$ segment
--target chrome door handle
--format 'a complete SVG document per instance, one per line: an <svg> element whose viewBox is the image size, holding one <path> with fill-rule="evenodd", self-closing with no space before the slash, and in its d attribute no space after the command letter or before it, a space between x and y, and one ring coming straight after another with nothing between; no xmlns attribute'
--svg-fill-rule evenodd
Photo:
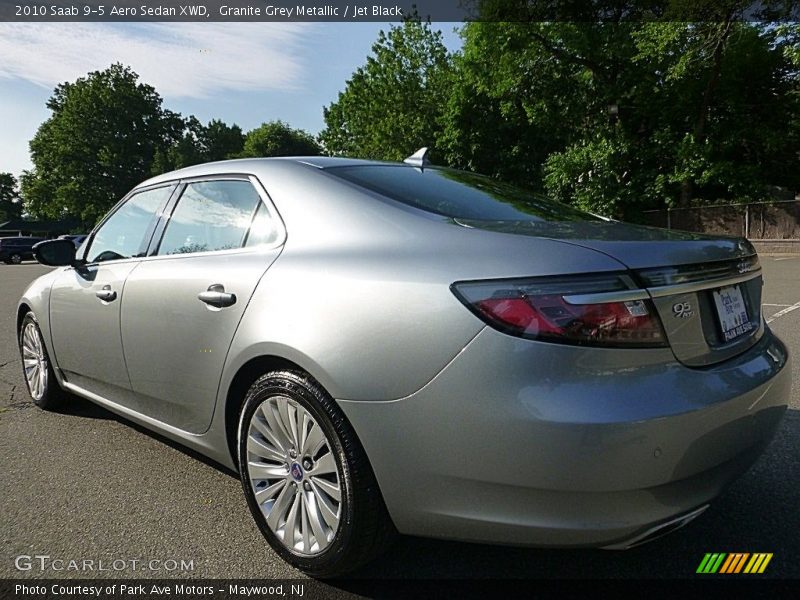
<svg viewBox="0 0 800 600"><path fill-rule="evenodd" d="M225 293L223 284L213 284L205 291L198 294L198 299L203 302L211 306L218 308L223 308L235 304L237 299L235 294L231 293Z"/></svg>
<svg viewBox="0 0 800 600"><path fill-rule="evenodd" d="M96 292L96 297L103 301L107 302L111 302L117 298L117 292L112 290L111 289L110 285L106 285L100 290Z"/></svg>

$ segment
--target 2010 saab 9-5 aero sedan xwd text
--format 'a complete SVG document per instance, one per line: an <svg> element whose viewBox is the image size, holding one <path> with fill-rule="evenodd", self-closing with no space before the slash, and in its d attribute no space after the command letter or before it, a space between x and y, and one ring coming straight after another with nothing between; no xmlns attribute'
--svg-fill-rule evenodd
<svg viewBox="0 0 800 600"><path fill-rule="evenodd" d="M748 241L633 226L593 216L478 175L430 166L423 151L398 164L335 158L246 159L195 166L153 178L137 187L104 218L78 250L69 240L42 241L35 249L39 262L60 267L34 281L18 304L18 328L25 378L35 403L49 409L77 394L239 471L246 500L263 535L283 559L315 576L339 575L375 557L395 532L512 545L627 547L655 538L692 520L763 452L786 409L790 385L787 349L765 324L761 311L762 276L757 256Z"/></svg>

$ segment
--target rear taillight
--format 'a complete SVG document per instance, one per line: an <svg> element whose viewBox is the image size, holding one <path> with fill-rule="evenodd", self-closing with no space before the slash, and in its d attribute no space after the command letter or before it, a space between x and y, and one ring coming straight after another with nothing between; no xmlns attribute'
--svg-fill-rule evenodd
<svg viewBox="0 0 800 600"><path fill-rule="evenodd" d="M452 291L474 313L492 327L509 334L527 338L569 344L614 347L662 347L667 345L663 329L646 292L634 289L632 281L625 274L579 277L561 277L453 283Z"/></svg>

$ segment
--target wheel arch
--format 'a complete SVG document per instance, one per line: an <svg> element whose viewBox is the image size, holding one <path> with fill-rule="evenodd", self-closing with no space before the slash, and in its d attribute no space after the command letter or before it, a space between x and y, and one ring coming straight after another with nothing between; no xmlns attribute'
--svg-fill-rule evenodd
<svg viewBox="0 0 800 600"><path fill-rule="evenodd" d="M49 356L50 361L56 375L56 379L60 385L62 381L58 362L53 343L49 308L50 306L50 293L54 277L61 270L57 269L35 279L23 293L16 306L16 323L15 336L18 337L20 328L26 314L32 312L41 331L44 344Z"/></svg>
<svg viewBox="0 0 800 600"><path fill-rule="evenodd" d="M251 358L239 368L232 379L225 396L224 420L226 441L231 459L234 465L238 463L238 448L237 450L239 416L247 391L254 381L266 373L274 371L287 370L298 371L314 379L321 386L326 389L313 374L307 369L295 362L284 357L273 354L267 354Z"/></svg>
<svg viewBox="0 0 800 600"><path fill-rule="evenodd" d="M19 335L19 331L21 327L23 319L27 313L32 311L32 309L26 301L22 301L19 305L17 310L17 314L15 332L18 339Z"/></svg>

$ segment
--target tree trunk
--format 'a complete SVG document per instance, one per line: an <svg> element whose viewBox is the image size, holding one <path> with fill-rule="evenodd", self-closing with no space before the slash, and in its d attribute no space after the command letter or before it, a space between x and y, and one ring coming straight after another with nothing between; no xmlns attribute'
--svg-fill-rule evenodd
<svg viewBox="0 0 800 600"><path fill-rule="evenodd" d="M721 32L714 47L712 67L702 100L700 109L694 124L693 131L695 143L701 144L705 139L705 127L715 91L719 82L724 48L731 31L732 22L730 14L721 26ZM687 177L681 183L679 207L689 207L693 194L693 181Z"/></svg>

